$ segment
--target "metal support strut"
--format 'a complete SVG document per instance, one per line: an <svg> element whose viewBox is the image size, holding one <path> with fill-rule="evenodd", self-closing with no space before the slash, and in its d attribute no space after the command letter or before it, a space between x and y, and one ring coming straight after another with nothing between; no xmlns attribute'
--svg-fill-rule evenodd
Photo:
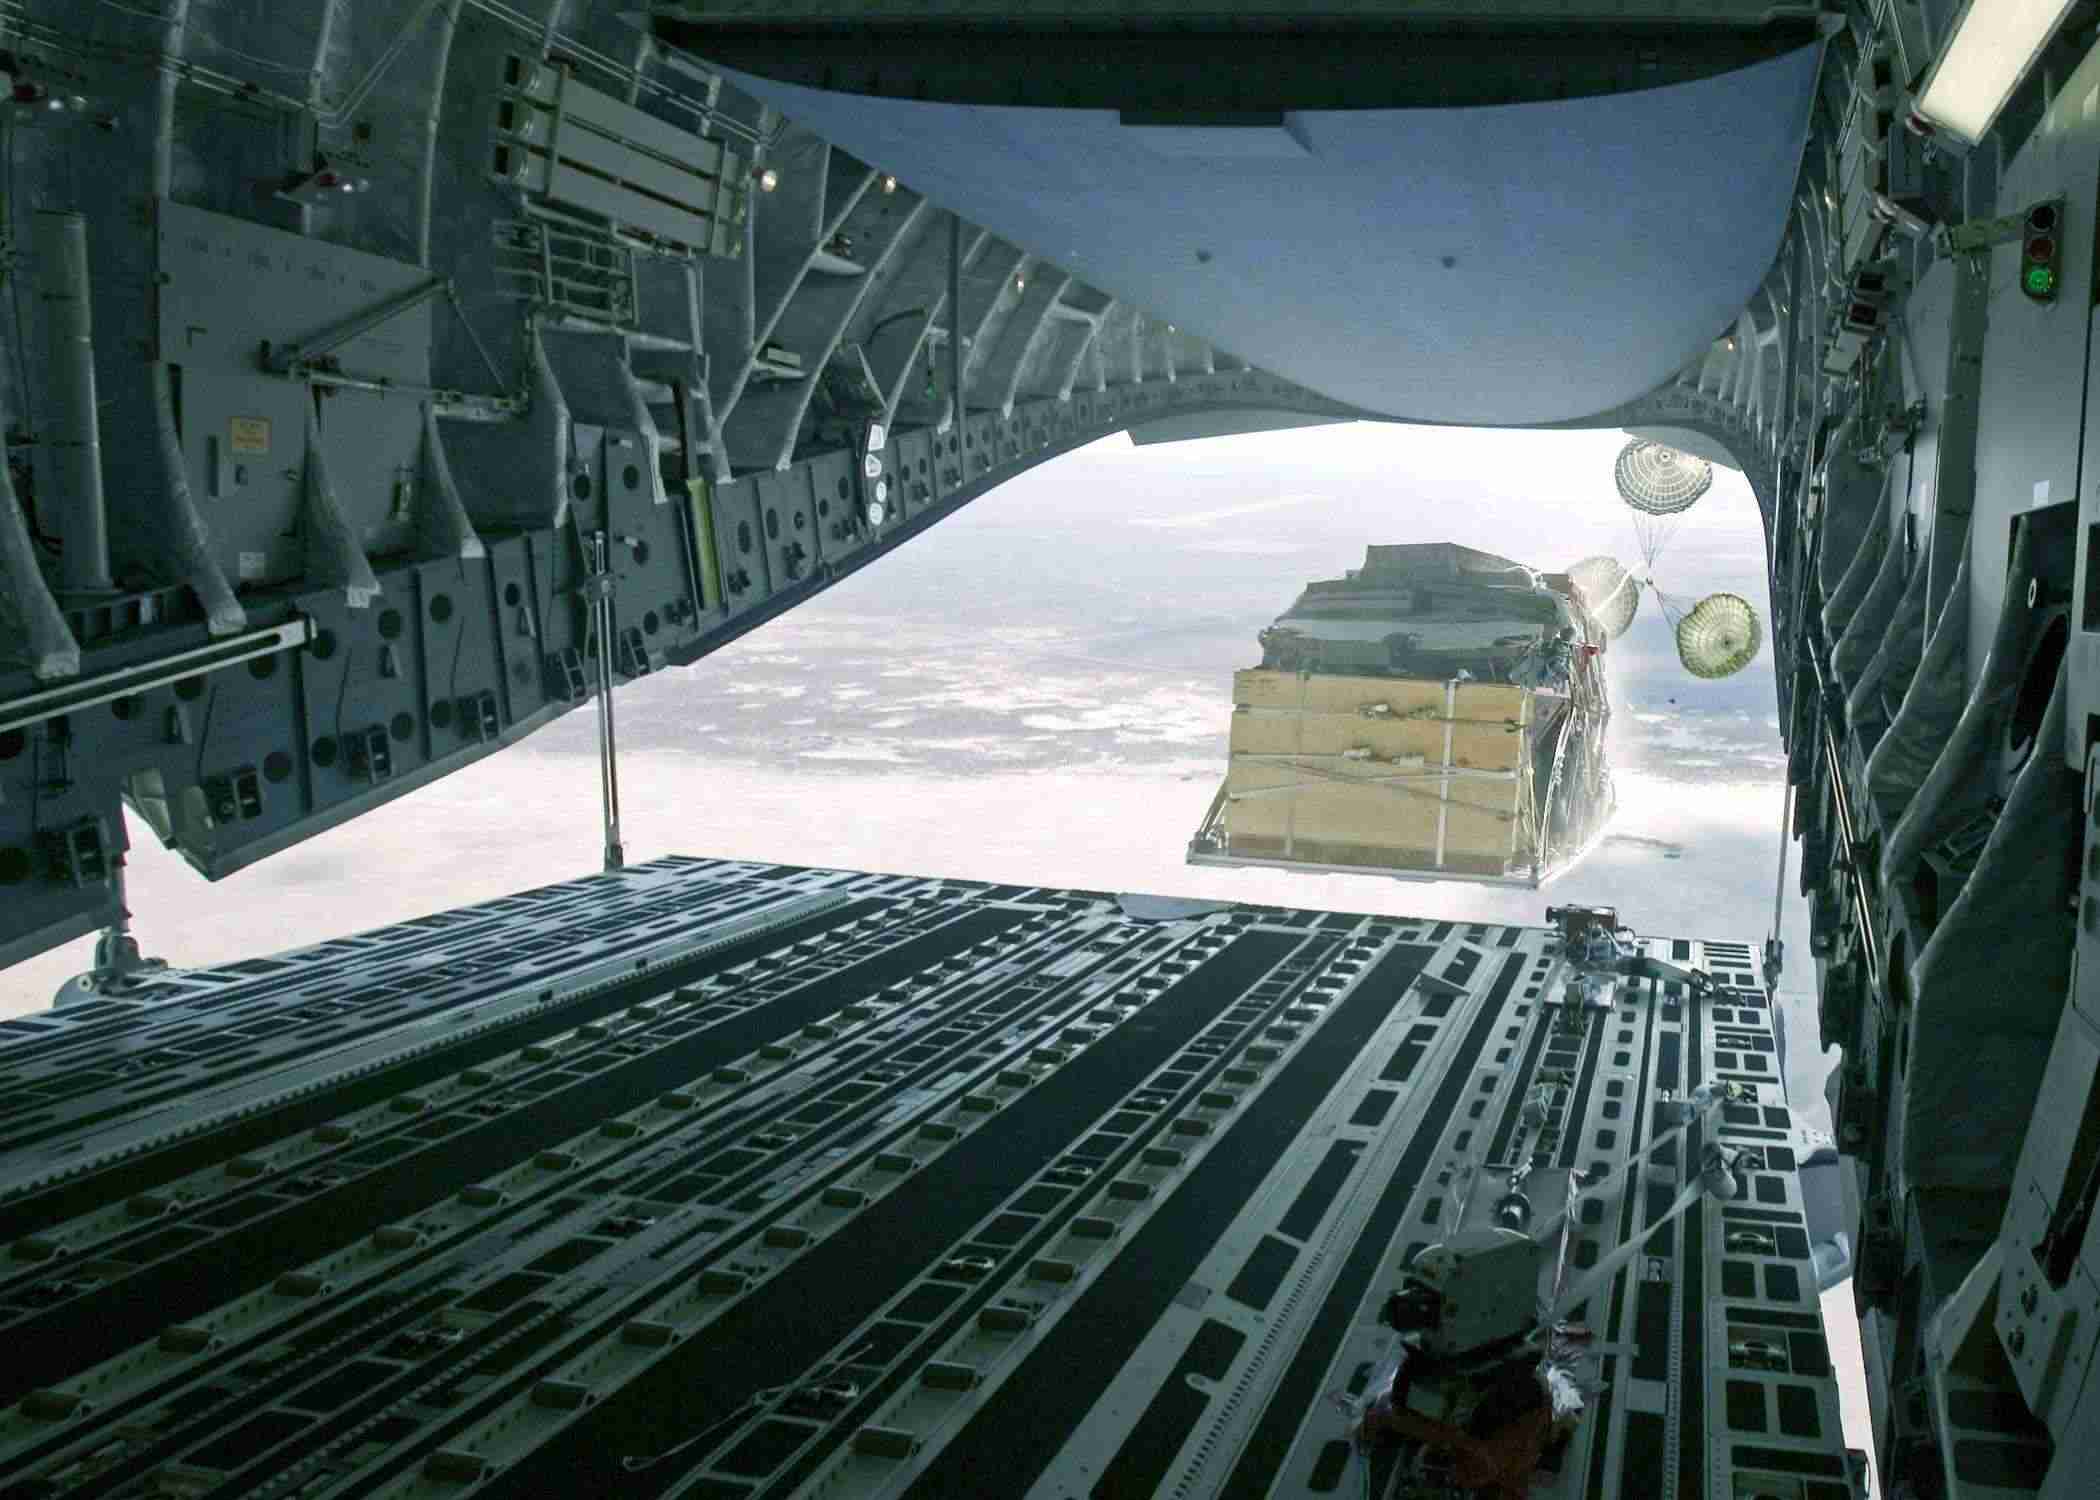
<svg viewBox="0 0 2100 1500"><path fill-rule="evenodd" d="M100 593L112 589L109 540L101 464L85 217L79 213L40 211L34 217L33 238L38 261L37 288L44 310L51 377L45 384L45 443L56 504L47 498L63 548L61 566L64 589L72 593Z"/></svg>
<svg viewBox="0 0 2100 1500"><path fill-rule="evenodd" d="M610 872L624 866L624 851L621 839L613 699L613 616L606 536L602 530L591 533L589 564L592 576L589 582L592 626L597 645L597 682L601 794L604 830L604 868Z"/></svg>
<svg viewBox="0 0 2100 1500"><path fill-rule="evenodd" d="M131 929L123 858L120 853L111 863L110 882L115 917L96 940L93 967L62 985L52 1000L54 1009L97 1001L122 994L139 982L166 971L169 966L164 959L143 956Z"/></svg>
<svg viewBox="0 0 2100 1500"><path fill-rule="evenodd" d="M1763 952L1763 979L1775 1010L1779 1007L1775 986L1783 970L1783 953L1782 926L1790 836L1793 788L1789 783L1783 793L1778 866L1772 927Z"/></svg>
<svg viewBox="0 0 2100 1500"><path fill-rule="evenodd" d="M961 284L962 222L958 214L951 214L949 229L948 264L948 301L950 394L955 450L958 456L958 472L962 470L961 432L964 415L963 387Z"/></svg>

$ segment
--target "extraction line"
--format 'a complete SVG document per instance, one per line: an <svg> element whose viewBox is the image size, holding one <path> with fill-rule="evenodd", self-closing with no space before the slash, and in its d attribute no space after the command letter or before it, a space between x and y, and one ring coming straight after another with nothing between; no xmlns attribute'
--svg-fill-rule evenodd
<svg viewBox="0 0 2100 1500"><path fill-rule="evenodd" d="M1638 1255L1647 1253L1648 1239L1653 1230L1674 1221L1705 1195L1704 1185L1695 1179L1682 1190L1666 1212L1604 1258L1572 1286L1562 1292L1540 1319L1540 1329L1548 1330L1569 1312L1603 1289L1615 1275Z"/></svg>
<svg viewBox="0 0 2100 1500"><path fill-rule="evenodd" d="M1542 1238L1570 1216L1579 1202L1608 1192L1637 1168L1645 1166L1650 1158L1666 1146L1671 1145L1709 1117L1726 1099L1726 1095L1717 1091L1702 1102L1694 1098L1692 1115L1670 1130L1656 1137L1619 1167L1570 1196L1561 1210L1540 1225L1533 1238Z"/></svg>

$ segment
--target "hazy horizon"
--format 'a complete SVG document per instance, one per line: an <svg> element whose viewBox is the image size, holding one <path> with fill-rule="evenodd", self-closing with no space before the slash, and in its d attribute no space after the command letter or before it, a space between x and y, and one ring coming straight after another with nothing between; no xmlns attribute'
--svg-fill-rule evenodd
<svg viewBox="0 0 2100 1500"><path fill-rule="evenodd" d="M623 686L617 701L628 859L680 852L1536 924L1548 899L1607 901L1642 931L1758 941L1770 930L1783 780L1769 646L1736 678L1705 683L1681 671L1663 612L1650 600L1608 656L1620 805L1612 841L1543 894L1472 885L1188 868L1182 852L1223 772L1231 671L1259 660L1255 636L1311 578L1340 576L1373 543L1453 540L1551 570L1598 552L1636 561L1634 530L1610 480L1618 432L1550 433L1353 424L1145 447L1112 436L1021 475L898 551L699 663ZM511 748L212 885L130 819L129 899L142 947L183 967L231 961L591 872L599 866L595 710L586 706ZM1711 492L1680 520L1655 575L1681 601L1724 588L1766 603L1762 534L1746 482L1722 469ZM85 938L0 974L6 1010L34 1009L93 959ZM1812 1013L1790 1029L1796 1072L1817 1064ZM1789 952L1807 961L1800 900L1788 891ZM1799 1104L1821 1114L1818 1074L1798 1078ZM1811 988L1791 972L1780 989L1799 1003Z"/></svg>

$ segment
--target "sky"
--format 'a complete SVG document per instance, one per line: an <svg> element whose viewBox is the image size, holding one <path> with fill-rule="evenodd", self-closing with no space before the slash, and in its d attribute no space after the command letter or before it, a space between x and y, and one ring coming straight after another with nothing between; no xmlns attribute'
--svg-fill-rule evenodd
<svg viewBox="0 0 2100 1500"><path fill-rule="evenodd" d="M1619 807L1612 840L1543 891L1186 866L1183 853L1223 775L1233 669L1259 663L1257 635L1311 579L1339 577L1372 544L1456 541L1550 571L1599 552L1638 563L1637 537L1610 477L1623 436L1349 424L1139 448L1117 434L1024 473L898 551L710 658L623 687L616 706L628 862L674 853L1536 925L1550 900L1612 904L1640 932L1761 943L1773 926L1785 778L1769 646L1735 678L1703 683L1681 670L1665 612L1650 600L1608 656ZM600 859L595 714L586 708L495 756L211 886L132 820L128 880L135 931L145 950L185 967L252 957L595 871ZM1727 589L1768 607L1760 518L1743 476L1722 469L1709 493L1672 527L1652 574L1673 602ZM1782 923L1790 1096L1804 1123L1828 1126L1823 1081L1804 909L1789 869ZM0 1015L35 1008L93 959L86 939L0 974ZM1850 1433L1864 1417L1857 1376L1841 1382Z"/></svg>
<svg viewBox="0 0 2100 1500"><path fill-rule="evenodd" d="M1701 683L1678 666L1667 620L1651 601L1609 655L1620 807L1613 841L1544 892L1186 866L1182 854L1223 773L1232 670L1258 662L1256 635L1312 578L1337 577L1375 543L1457 541L1551 570L1596 552L1637 560L1634 532L1610 478L1622 434L1517 432L1351 424L1146 447L1112 436L1030 471L827 593L705 660L624 686L616 703L628 859L678 852L1501 921L1540 922L1548 899L1612 903L1640 931L1760 942L1772 927L1783 778L1769 650L1734 679ZM131 823L130 902L144 949L184 966L240 959L592 871L599 858L594 712L586 708L497 755L213 886ZM1654 575L1673 600L1727 588L1766 602L1758 513L1741 476L1726 470L1670 536ZM1789 1029L1796 1104L1822 1108L1801 904L1790 894L1786 925L1797 964L1780 985L1803 1019ZM92 959L86 939L0 974L0 1009L34 1008Z"/></svg>

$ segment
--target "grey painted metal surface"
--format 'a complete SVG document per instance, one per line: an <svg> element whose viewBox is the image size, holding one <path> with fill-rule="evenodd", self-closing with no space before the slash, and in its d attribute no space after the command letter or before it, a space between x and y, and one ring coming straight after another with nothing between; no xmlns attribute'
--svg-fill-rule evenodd
<svg viewBox="0 0 2100 1500"><path fill-rule="evenodd" d="M1599 98L1466 110L1296 110L1265 127L1281 144L1265 153L1231 139L1234 127L1195 130L1196 143L1164 150L1111 108L1059 110L873 98L734 74L735 82L866 159L886 163L940 202L1166 323L1367 411L1419 421L1530 424L1589 417L1601 406L1631 400L1672 375L1736 318L1774 264L1794 190L1819 50L1810 48L1711 81ZM1672 202L1667 235L1623 210L1624 203ZM1570 154L1540 152L1543 139L1583 142Z"/></svg>
<svg viewBox="0 0 2100 1500"><path fill-rule="evenodd" d="M237 965L149 979L132 996L0 1024L0 1062L22 1085L0 1107L0 1323L32 1357L0 1371L0 1483L144 1482L228 1495L294 1475L318 1492L634 1495L783 1494L1333 1494L1441 1460L1419 1444L1350 1456L1353 1416L1326 1400L1397 1345L1381 1307L1423 1248L1480 1233L1520 1184L1552 1249L1519 1290L1603 1276L1564 1367L1585 1382L1556 1458L1566 1496L1744 1493L1789 1476L1844 1477L1836 1384L1819 1315L1802 1161L1770 1006L1744 942L1629 938L1629 949L1711 978L1697 999L1658 968L1589 1008L1552 931L672 858ZM1701 1138L1741 1155L1738 1199L1664 1214L1700 1182ZM1508 1304L1454 1299L1451 1321L1498 1322Z"/></svg>
<svg viewBox="0 0 2100 1500"><path fill-rule="evenodd" d="M770 113L685 59L644 58L610 6L535 19L477 4L331 5L320 18L287 11L238 43L177 11L159 32L127 12L19 17L18 76L67 106L9 122L24 182L88 222L101 394L117 588L108 598L52 597L31 524L50 535L87 470L25 469L9 553L26 667L0 693L12 710L0 743L0 870L11 896L2 952L19 955L108 921L129 805L209 877L235 870L516 740L583 698L599 652L580 588L589 537L611 538L610 663L617 681L704 653L899 544L1021 468L1140 419L1257 407L1336 417L1350 409L1184 343L1174 357L1200 380L1138 361L1139 323L1101 333L1102 295L969 225L959 321L941 295L947 221L919 192ZM501 149L604 171L630 153L601 215L496 170ZM689 181L736 236L679 234L641 209ZM43 317L12 331L4 383L18 406L47 361ZM206 652L259 630L307 640L292 653ZM1106 338L1130 383L1071 379ZM873 417L897 433L871 476L855 445ZM74 678L123 689L72 694L61 718L36 688ZM139 45L172 48L166 76L139 78L125 63ZM33 400L19 423L61 454L58 417ZM981 410L939 432L959 370ZM302 119L317 144L287 146L275 132Z"/></svg>
<svg viewBox="0 0 2100 1500"><path fill-rule="evenodd" d="M1589 352L1630 305L1657 339L1647 373L1565 421L1683 435L1742 466L1766 522L1779 698L1823 1037L1846 1052L1832 1088L1877 1444L1887 1480L1968 1500L2014 1493L2083 1500L2100 1383L2089 1378L2100 1299L2100 1096L2091 1087L2100 902L2091 759L2100 713L2090 297L2100 71L2083 21L2051 42L1984 149L1960 159L1905 129L1906 91L1948 44L1953 8L1898 0L1824 22L1801 7L1555 6L1560 48L1525 2L1423 16L1449 35L1394 66L1392 16L1358 7L1314 49L1221 68L1218 40L1137 35L1117 54L1046 46L1034 21L976 7L977 51L808 41L786 67L765 6L707 12L757 71L845 88L788 112L642 33L614 0L344 0L248 9L20 1L0 14L18 105L6 116L8 272L25 290L53 269L27 232L35 209L84 216L112 590L66 592L97 560L58 524L92 488L53 404L52 318L0 298L0 383L12 461L0 497L0 962L121 921L126 808L209 876L241 868L525 736L579 701L603 644L619 677L699 657L919 534L1019 470L1108 432L1191 433L1399 409L1392 392L1317 378L1282 358L1320 309L1419 321L1422 282L1391 269L1410 245L1431 285L1494 263L1416 239L1446 234L1412 176L1381 189L1389 218L1349 217L1329 283L1286 274L1260 328L1228 335L1198 296L1234 266L1222 228L1269 240L1280 216L1193 210L1149 242L1131 228L1223 179L1308 173L1306 148L1345 145L1290 112L1445 104L1518 119L1540 92L1581 97L1552 118L1650 117L1676 89L1719 100L1799 72L1806 123L1782 107L1707 112L1674 165L1643 134L1569 221L1507 198L1458 227L1511 246L1510 273ZM1956 710L1985 675L2002 686L1952 748L1975 773L1937 807L1870 795L1868 733L1851 723L1823 614L1870 515L1923 566L1933 602L1964 577L1910 699ZM1011 86L1033 47L1038 104L1139 110L1105 125L1122 156L1050 186L965 172L1009 147L937 128L907 152L846 128L903 87ZM1722 1411L1787 1416L1697 1359L1625 1381L1600 1429L1632 1457ZM1673 1465L1607 1473L1605 1493L1842 1493L1851 1475ZM2014 280L2024 248L1990 224L2061 199L2057 296L2029 298ZM1476 318L1422 359L1437 379L1509 394L1538 372L1491 366ZM1532 233L1610 214L1609 231L1667 224L1647 261ZM590 630L583 545L610 537L611 625ZM1564 190L1581 132L1516 132ZM1667 1346L1680 1351L1708 1299L1670 1276ZM603 129L563 145L545 67ZM1988 1150L1935 1136L1927 1106L1994 1123ZM2034 1098L1966 1063L1990 1034ZM2015 970L2026 977L2006 1015L1977 1015L1974 995ZM1258 82L1261 118L1187 117ZM625 896L602 885L575 893L575 910L625 920ZM854 1460L888 1465L901 1427L882 1421ZM522 188L495 156L506 145L550 164ZM344 984L408 984L347 950ZM1646 212L1690 192L1727 205L1686 219ZM1678 305L1629 267L1712 294ZM149 1071L184 1089L195 1072L174 1050ZM851 12L887 38L908 6ZM1378 198L1342 163L1335 202ZM1756 158L1756 191L1724 165L1736 147ZM870 474L862 444L878 417L889 434ZM1485 154L1431 153L1492 180ZM1197 91L1155 112L1175 78ZM2001 632L2021 659L1987 661Z"/></svg>
<svg viewBox="0 0 2100 1500"><path fill-rule="evenodd" d="M107 591L111 585L107 519L102 479L99 408L96 400L92 320L85 218L80 214L40 211L35 218L33 252L39 273L37 289L46 330L46 359L51 379L45 388L44 446L52 461L52 492L64 497L54 517L61 552L63 588L70 592Z"/></svg>

